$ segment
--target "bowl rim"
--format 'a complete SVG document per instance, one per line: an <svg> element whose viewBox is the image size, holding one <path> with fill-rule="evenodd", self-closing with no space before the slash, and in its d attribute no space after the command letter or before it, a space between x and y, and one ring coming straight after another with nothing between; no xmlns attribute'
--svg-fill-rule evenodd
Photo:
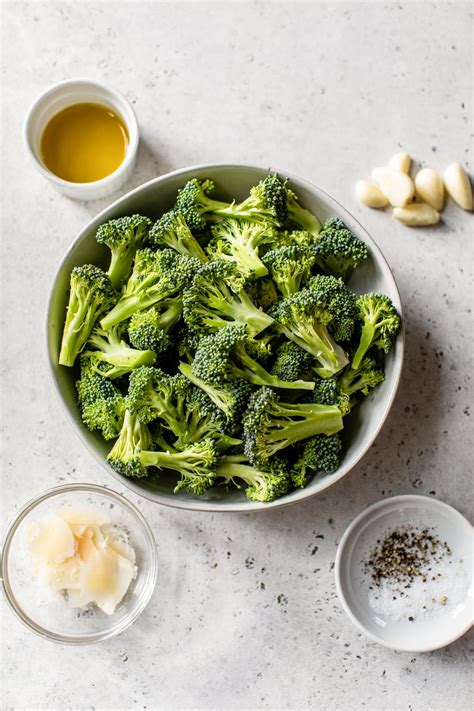
<svg viewBox="0 0 474 711"><path fill-rule="evenodd" d="M386 641L369 630L353 612L342 587L341 581L342 577L341 570L344 563L347 559L346 548L351 537L362 522L369 519L380 509L392 504L407 505L411 503L416 503L426 506L427 500L432 508L441 509L447 512L452 519L456 519L472 533L473 529L467 518L460 512L448 503L430 496L415 494L403 494L382 499L367 507L362 511L349 523L340 540L336 553L334 571L336 589L341 606L354 626L368 638L384 647L402 652L423 653L434 651L446 647L459 639L466 634L474 623L470 620L462 627L453 632L449 638L436 644L419 644L415 647L403 647Z"/></svg>
<svg viewBox="0 0 474 711"><path fill-rule="evenodd" d="M93 456L109 474L136 494L146 499L172 508L225 513L250 513L270 510L293 504L320 494L352 471L367 453L376 439L386 420L396 396L403 370L405 341L405 327L402 304L399 290L390 265L375 241L357 219L340 203L327 192L309 181L292 173L278 168L252 164L224 163L205 163L183 167L147 181L126 193L101 210L98 214L91 218L75 237L59 263L49 296L46 314L45 332L46 352L49 372L56 392L78 437ZM392 280L394 291L396 295L395 304L400 315L401 325L397 338L397 351L394 355L395 379L387 396L385 406L378 423L362 452L348 463L340 467L336 472L322 479L314 492L307 488L292 492L290 501L285 497L266 503L247 501L230 503L206 501L176 497L173 499L158 492L147 491L136 485L134 481L118 474L97 453L84 436L77 424L63 397L57 381L49 347L49 322L53 299L59 277L69 256L94 223L98 222L111 210L148 187L162 183L171 178L197 171L201 172L214 169L253 170L264 172L276 172L319 196L330 204L333 203L353 220L368 243L371 251L377 255L377 261L382 264Z"/></svg>
<svg viewBox="0 0 474 711"><path fill-rule="evenodd" d="M79 646L100 642L118 635L133 624L141 614L150 601L156 586L158 571L158 558L155 538L150 526L139 509L121 494L105 486L89 483L79 482L56 486L42 492L31 499L18 511L9 523L4 538L0 558L1 580L4 594L10 608L21 622L30 630L42 638L64 645ZM39 505L55 496L75 492L87 492L100 495L113 500L132 514L142 526L146 537L151 558L151 562L147 572L149 578L146 591L131 615L120 623L113 624L113 614L111 618L111 625L102 631L85 634L76 637L52 632L45 627L38 624L26 613L18 602L10 584L8 568L9 556L13 539L20 525L31 512Z"/></svg>

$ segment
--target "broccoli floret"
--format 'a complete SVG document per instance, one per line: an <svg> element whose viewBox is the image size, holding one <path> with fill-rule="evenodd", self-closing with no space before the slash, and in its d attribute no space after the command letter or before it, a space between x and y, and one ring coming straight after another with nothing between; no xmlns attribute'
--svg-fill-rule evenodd
<svg viewBox="0 0 474 711"><path fill-rule="evenodd" d="M340 410L343 416L347 415L350 411L351 407L349 396L344 392L340 390L338 383L335 378L317 378L314 391L308 396L309 401L316 403L327 405L336 405Z"/></svg>
<svg viewBox="0 0 474 711"><path fill-rule="evenodd" d="M185 325L179 329L176 339L176 346L179 357L185 359L189 362L193 362L194 354L198 347L202 335L196 330Z"/></svg>
<svg viewBox="0 0 474 711"><path fill-rule="evenodd" d="M291 469L291 479L294 486L304 488L308 482L310 475L316 472L332 473L339 467L342 444L339 433L330 435L321 434L313 437L306 442L301 448L298 456Z"/></svg>
<svg viewBox="0 0 474 711"><path fill-rule="evenodd" d="M182 312L182 301L180 297L176 297L161 301L155 306L147 310L135 313L130 320L128 328L128 334L131 344L136 348L154 350L157 354L163 352L171 345L171 340L168 334L171 329L180 319Z"/></svg>
<svg viewBox="0 0 474 711"><path fill-rule="evenodd" d="M313 248L316 262L322 271L329 274L347 281L358 266L367 260L369 253L366 245L349 230L339 218L332 218L327 220Z"/></svg>
<svg viewBox="0 0 474 711"><path fill-rule="evenodd" d="M258 222L265 221L281 226L287 218L286 191L285 183L276 174L269 174L251 189L249 197L241 203L227 203L214 200L208 196L214 190L214 183L209 180L201 181L197 179L190 180L178 193L175 210L183 214L188 224L193 231L203 231L206 226L206 216L211 222L220 217L234 217Z"/></svg>
<svg viewBox="0 0 474 711"><path fill-rule="evenodd" d="M320 365L315 372L324 377L329 377L338 372L348 364L348 359L343 349L336 342L328 329L328 325L332 319L332 314L328 311L326 302L321 302L319 293L309 289L305 289L280 301L270 312L286 336L315 357Z"/></svg>
<svg viewBox="0 0 474 711"><path fill-rule="evenodd" d="M285 341L277 348L276 357L271 370L272 375L286 381L296 381L302 379L309 374L314 361L313 356L292 341Z"/></svg>
<svg viewBox="0 0 474 711"><path fill-rule="evenodd" d="M236 263L239 271L245 278L264 276L269 272L259 256L259 246L274 240L274 230L272 224L265 222L260 223L247 220L226 219L212 226L213 238L207 247L207 251L212 258L219 258L225 260L230 260Z"/></svg>
<svg viewBox="0 0 474 711"><path fill-rule="evenodd" d="M88 264L73 268L70 279L70 292L59 357L59 364L72 367L78 354L84 346L92 330L97 319L105 312L109 310L118 299L118 294L113 288L108 275L96 266Z"/></svg>
<svg viewBox="0 0 474 711"><path fill-rule="evenodd" d="M119 436L107 458L111 466L119 473L128 477L139 478L147 476L147 471L142 465L139 459L139 452L142 450L148 450L152 448L153 444L152 438L147 425L141 422L135 413L126 410L125 413L123 423Z"/></svg>
<svg viewBox="0 0 474 711"><path fill-rule="evenodd" d="M227 383L223 386L211 385L205 382L193 374L192 365L182 362L179 365L179 369L186 378L195 385L203 390L217 407L224 413L226 420L226 426L228 434L233 434L240 429L244 412L251 392L251 386L249 382L245 380L239 379Z"/></svg>
<svg viewBox="0 0 474 711"><path fill-rule="evenodd" d="M262 258L263 263L268 269L272 278L283 296L288 296L299 291L311 275L311 270L315 260L313 254L307 249L294 245L296 246L284 246L267 252Z"/></svg>
<svg viewBox="0 0 474 711"><path fill-rule="evenodd" d="M297 404L281 402L275 392L268 388L261 388L251 396L244 420L244 452L253 465L263 465L277 452L298 442L309 438L317 434L333 434L341 430L343 426L341 413L338 407L311 403Z"/></svg>
<svg viewBox="0 0 474 711"><path fill-rule="evenodd" d="M226 381L241 378L255 385L289 389L301 389L310 390L314 388L314 383L302 380L290 381L285 381L269 373L257 358L262 353L266 356L266 348L256 340L248 338L245 326L237 325L224 327L215 333L202 339L196 353L192 366L193 374L211 385L223 385Z"/></svg>
<svg viewBox="0 0 474 711"><path fill-rule="evenodd" d="M141 366L152 366L156 359L156 353L151 350L138 350L129 346L122 338L122 332L120 326L115 326L106 332L97 325L93 330L86 344L87 350L83 351L84 355L89 355L97 364L101 364L98 369L96 365L96 372L104 377L117 378L122 376Z"/></svg>
<svg viewBox="0 0 474 711"><path fill-rule="evenodd" d="M288 492L291 486L291 482L288 470L288 464L284 458L279 456L273 457L265 468L253 466L246 461L245 457L238 455L220 457L217 472L218 476L223 478L225 484L231 482L239 487L235 479L241 479L246 485L245 491L248 498L254 501L265 503L272 501Z"/></svg>
<svg viewBox="0 0 474 711"><path fill-rule="evenodd" d="M216 447L220 450L224 450L230 447L241 444L241 440L231 436L227 432L228 423L223 413L205 392L198 387L191 385L186 400L187 424L187 429L184 436L174 444L180 449L186 448L189 444L193 444L207 438L211 438L215 441Z"/></svg>
<svg viewBox="0 0 474 711"><path fill-rule="evenodd" d="M132 273L117 304L101 321L101 325L105 330L129 318L138 311L147 309L159 302L174 295L190 282L201 263L195 258L182 255L170 249L164 249L156 252L149 248L137 250Z"/></svg>
<svg viewBox="0 0 474 711"><path fill-rule="evenodd" d="M331 276L326 276L318 275L309 280L308 287L317 297L319 303L322 304L331 316L331 320L328 326L329 330L337 341L348 341L352 338L357 317L356 295L346 287L342 280Z"/></svg>
<svg viewBox="0 0 474 711"><path fill-rule="evenodd" d="M368 293L357 298L356 304L358 312L358 318L362 327L358 347L352 360L351 368L355 370L359 369L366 353L373 346L388 353L392 348L400 326L400 318L390 298L384 294Z"/></svg>
<svg viewBox="0 0 474 711"><path fill-rule="evenodd" d="M125 409L124 398L116 386L110 381L97 373L89 357L82 354L80 360L81 368L80 379L76 383L79 405L83 422L90 431L100 430L104 439L109 440L117 437L120 431Z"/></svg>
<svg viewBox="0 0 474 711"><path fill-rule="evenodd" d="M312 248L315 243L316 239L315 235L309 232L302 230L288 230L277 233L277 238L275 241L275 248L283 246L298 246L304 249L307 248Z"/></svg>
<svg viewBox="0 0 474 711"><path fill-rule="evenodd" d="M178 439L186 435L186 409L185 402L189 387L187 379L180 375L171 376L156 368L143 366L131 373L128 394L126 399L127 407L131 412L136 413L141 422L148 423L156 419Z"/></svg>
<svg viewBox="0 0 474 711"><path fill-rule="evenodd" d="M197 495L201 495L216 482L218 456L214 439L205 439L180 451L140 451L137 457L141 468L145 470L149 467L161 469L170 469L179 473L181 477L174 489L175 493L184 490Z"/></svg>
<svg viewBox="0 0 474 711"><path fill-rule="evenodd" d="M267 276L250 282L245 285L245 291L255 305L264 311L268 311L279 299L279 295L274 282L270 277Z"/></svg>
<svg viewBox="0 0 474 711"><path fill-rule="evenodd" d="M171 248L184 255L191 256L196 258L203 262L207 261L206 254L189 228L183 215L173 210L164 214L152 227L149 237L150 243L159 248L167 247Z"/></svg>
<svg viewBox="0 0 474 711"><path fill-rule="evenodd" d="M201 269L195 276L192 285L183 293L183 313L186 324L196 330L214 331L232 323L239 323L247 325L250 334L255 336L273 323L273 319L255 306L243 289L239 278L239 274L234 264L220 260L215 260Z"/></svg>
<svg viewBox="0 0 474 711"><path fill-rule="evenodd" d="M303 231L311 234L313 238L317 238L321 230L321 225L317 217L308 210L301 206L295 193L291 189L287 188L286 190L287 196L286 202L289 219Z"/></svg>
<svg viewBox="0 0 474 711"><path fill-rule="evenodd" d="M368 355L362 360L358 369L350 368L346 369L338 380L338 386L340 391L345 394L348 398L352 398L357 392L367 396L370 390L384 381L384 372L374 358Z"/></svg>
<svg viewBox="0 0 474 711"><path fill-rule="evenodd" d="M146 217L137 214L112 220L98 227L96 235L97 243L107 245L111 251L111 260L108 272L112 285L117 289L129 277L135 253L146 241L152 222Z"/></svg>

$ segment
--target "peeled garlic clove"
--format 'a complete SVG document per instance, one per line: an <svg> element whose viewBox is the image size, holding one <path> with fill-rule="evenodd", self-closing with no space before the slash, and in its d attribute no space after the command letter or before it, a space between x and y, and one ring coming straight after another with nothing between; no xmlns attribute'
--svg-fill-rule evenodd
<svg viewBox="0 0 474 711"><path fill-rule="evenodd" d="M416 191L420 198L438 211L442 209L444 198L444 185L441 176L433 170L429 168L424 168L417 173L415 177L415 185Z"/></svg>
<svg viewBox="0 0 474 711"><path fill-rule="evenodd" d="M425 203L415 203L402 208L396 207L393 211L393 217L408 226L425 226L437 224L441 218L439 212L430 205Z"/></svg>
<svg viewBox="0 0 474 711"><path fill-rule="evenodd" d="M408 175L410 170L411 161L411 157L407 153L403 152L399 152L392 157L388 163L388 167L392 169L397 170Z"/></svg>
<svg viewBox="0 0 474 711"><path fill-rule="evenodd" d="M409 204L413 198L415 193L415 188L412 180L408 175L392 168L383 167L372 170L372 177L379 186L384 195L387 197L391 205L395 207L403 207Z"/></svg>
<svg viewBox="0 0 474 711"><path fill-rule="evenodd" d="M367 206L374 208L380 208L388 205L388 200L377 185L373 182L364 180L358 180L355 185L355 193L360 202L361 202Z"/></svg>
<svg viewBox="0 0 474 711"><path fill-rule="evenodd" d="M463 167L458 163L453 163L444 171L444 184L447 191L453 200L464 210L472 210L473 204L471 184L468 176Z"/></svg>

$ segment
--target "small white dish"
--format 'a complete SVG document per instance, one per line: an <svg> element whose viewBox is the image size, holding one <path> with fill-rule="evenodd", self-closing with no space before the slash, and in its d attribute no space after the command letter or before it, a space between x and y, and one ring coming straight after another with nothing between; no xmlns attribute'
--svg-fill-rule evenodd
<svg viewBox="0 0 474 711"><path fill-rule="evenodd" d="M24 140L27 151L39 172L61 193L71 198L79 200L94 200L111 195L120 189L129 178L135 165L139 139L138 122L134 111L129 101L120 93L111 87L94 81L82 79L72 79L55 84L40 95L29 108L24 123ZM53 117L66 108L77 103L95 103L108 107L121 117L127 128L129 139L126 155L122 163L114 172L100 180L86 183L77 183L65 180L55 175L45 166L41 157L40 147L41 137L46 126Z"/></svg>
<svg viewBox="0 0 474 711"><path fill-rule="evenodd" d="M441 648L455 641L470 629L473 623L473 600L472 567L473 550L472 527L468 521L452 507L438 500L418 495L404 495L383 500L367 508L352 522L343 535L336 554L335 569L336 588L343 608L355 626L369 638L384 646L401 651L426 652ZM413 614L403 619L375 607L373 594L370 590L370 577L364 570L364 563L377 540L387 531L408 525L432 528L441 541L446 541L451 551L449 558L454 566L445 587L452 587L452 580L456 581L455 590L447 604L434 605L425 612L418 602L419 614Z"/></svg>

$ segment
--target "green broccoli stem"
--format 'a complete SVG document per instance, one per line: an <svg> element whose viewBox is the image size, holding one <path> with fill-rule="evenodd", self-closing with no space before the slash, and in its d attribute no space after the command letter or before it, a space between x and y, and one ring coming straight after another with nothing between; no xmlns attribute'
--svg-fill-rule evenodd
<svg viewBox="0 0 474 711"><path fill-rule="evenodd" d="M64 327L59 358L59 364L70 367L73 366L77 356L84 346L94 326L96 318L96 309L91 310L91 306L93 302L92 292L86 293L83 299L80 299L75 291L71 290L70 298Z"/></svg>
<svg viewBox="0 0 474 711"><path fill-rule="evenodd" d="M298 334L282 326L282 331L287 337L316 358L321 364L323 368L315 368L315 372L322 377L330 377L344 368L349 362L346 354L342 348L336 343L330 334L326 326L322 324L312 324L308 322L305 327L301 327Z"/></svg>
<svg viewBox="0 0 474 711"><path fill-rule="evenodd" d="M262 472L251 465L240 463L246 461L246 457L234 456L230 456L224 456L219 459L219 463L217 469L217 476L224 479L226 484L232 482L239 488L238 484L234 480L236 477L242 480L248 485L253 485L258 482L263 482Z"/></svg>
<svg viewBox="0 0 474 711"><path fill-rule="evenodd" d="M184 362L180 362L178 367L182 374L186 376L188 380L201 389L207 394L212 401L227 417L231 417L231 412L227 402L222 397L218 389L215 388L194 375L192 369L192 365Z"/></svg>
<svg viewBox="0 0 474 711"><path fill-rule="evenodd" d="M111 259L108 271L108 275L114 288L119 288L125 279L127 279L131 271L133 262L137 249L137 245L133 242L124 248L111 248Z"/></svg>
<svg viewBox="0 0 474 711"><path fill-rule="evenodd" d="M161 292L155 293L151 292L141 292L140 294L124 295L121 298L111 311L108 312L100 322L101 326L105 331L129 318L136 312L149 308L168 296L168 295Z"/></svg>
<svg viewBox="0 0 474 711"><path fill-rule="evenodd" d="M246 324L251 335L257 335L273 324L274 319L256 306L253 303L243 290L236 295L238 300L234 299L228 302L221 299L218 308L222 314L226 315L231 319L243 324Z"/></svg>
<svg viewBox="0 0 474 711"><path fill-rule="evenodd" d="M186 472L195 472L196 466L202 463L202 458L197 454L192 454L189 450L181 451L147 451L141 450L139 454L140 461L143 467L154 467L168 469L181 473Z"/></svg>
<svg viewBox="0 0 474 711"><path fill-rule="evenodd" d="M131 370L143 365L148 366L153 365L156 359L156 354L151 350L139 350L129 347L120 337L118 333L113 330L107 334L108 338L97 334L93 332L87 342L99 350L93 351L86 351L95 357L97 360L108 363L119 368L123 368L127 370Z"/></svg>
<svg viewBox="0 0 474 711"><path fill-rule="evenodd" d="M315 386L315 382L301 380L289 381L282 380L276 376L272 375L259 363L248 355L245 346L237 345L235 352L237 358L244 367L240 368L237 364L230 362L230 369L235 377L246 379L251 383L258 386L266 386L284 389L291 389L314 390Z"/></svg>
<svg viewBox="0 0 474 711"><path fill-rule="evenodd" d="M290 197L287 202L288 206L288 213L290 220L300 227L303 230L317 237L321 230L321 225L318 219L308 210L302 207L295 199Z"/></svg>
<svg viewBox="0 0 474 711"><path fill-rule="evenodd" d="M267 430L265 436L269 458L279 451L318 434L330 435L340 431L343 427L342 415L338 407L330 405L310 404L292 405L288 403L282 405L274 403L270 412L271 426ZM290 418L299 418L294 421Z"/></svg>

